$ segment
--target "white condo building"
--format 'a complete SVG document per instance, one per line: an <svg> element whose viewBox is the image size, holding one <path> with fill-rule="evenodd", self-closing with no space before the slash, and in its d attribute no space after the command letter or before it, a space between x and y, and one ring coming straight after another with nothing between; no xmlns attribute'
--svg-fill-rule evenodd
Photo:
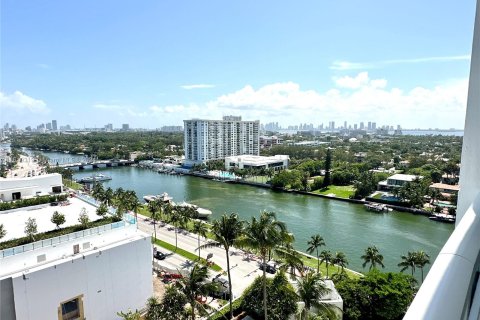
<svg viewBox="0 0 480 320"><path fill-rule="evenodd" d="M251 121L242 121L241 116L224 116L222 120L202 120L198 119L184 120L184 139L185 161L187 165L198 163L203 163L210 160L224 159L226 157L240 155L259 155L259 134L260 124L259 120Z"/></svg>
<svg viewBox="0 0 480 320"><path fill-rule="evenodd" d="M49 319L53 320L92 319L103 320L120 319L117 312L144 308L146 300L153 294L152 273L152 246L150 236L138 230L136 225L121 220L120 222L89 229L12 248L0 250L0 320L26 320Z"/></svg>

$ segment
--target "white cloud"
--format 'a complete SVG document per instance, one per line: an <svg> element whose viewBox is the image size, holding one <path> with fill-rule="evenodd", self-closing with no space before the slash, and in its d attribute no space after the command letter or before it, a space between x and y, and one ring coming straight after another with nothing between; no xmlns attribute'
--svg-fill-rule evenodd
<svg viewBox="0 0 480 320"><path fill-rule="evenodd" d="M388 65L401 64L413 64L418 63L439 62L466 61L470 60L470 55L458 55L456 56L440 56L417 58L405 59L401 59L383 60L371 62L361 62L339 61L334 61L330 67L330 69L337 70L360 70L383 67Z"/></svg>
<svg viewBox="0 0 480 320"><path fill-rule="evenodd" d="M204 89L213 88L216 86L212 84L191 84L189 85L185 85L179 86L182 88L187 90L198 89Z"/></svg>
<svg viewBox="0 0 480 320"><path fill-rule="evenodd" d="M38 114L42 114L50 112L50 110L46 105L44 101L36 99L25 94L19 91L16 91L12 94L8 95L0 91L0 110L6 110L8 109L23 113L28 112Z"/></svg>
<svg viewBox="0 0 480 320"><path fill-rule="evenodd" d="M50 65L42 63L38 63L36 66L42 69L50 69L51 67Z"/></svg>
<svg viewBox="0 0 480 320"><path fill-rule="evenodd" d="M144 111L138 111L136 107L127 105L113 104L95 103L94 105L93 103L93 108L104 110L107 110L111 112L115 111L117 115L121 116L122 117L144 117L148 116L148 113Z"/></svg>
<svg viewBox="0 0 480 320"><path fill-rule="evenodd" d="M386 79L377 79L373 80L369 79L368 72L362 72L354 77L346 76L339 78L333 78L337 86L342 88L357 89L363 87L382 88L386 87L387 83Z"/></svg>

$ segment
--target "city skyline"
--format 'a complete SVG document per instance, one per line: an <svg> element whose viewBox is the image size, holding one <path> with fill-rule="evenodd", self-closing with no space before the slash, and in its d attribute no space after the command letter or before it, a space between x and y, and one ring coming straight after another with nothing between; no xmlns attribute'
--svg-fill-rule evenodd
<svg viewBox="0 0 480 320"><path fill-rule="evenodd" d="M69 124L74 128L101 127L112 122L116 128L127 122L131 128L154 128L181 125L184 119L198 118L218 119L225 115L239 115L248 120L259 120L263 123L276 122L283 126L303 123L326 124L330 121L356 123L368 121L411 128L463 128L466 102L475 1L436 4L436 14L431 16L431 4L409 1L396 5L377 1L367 4L353 2L343 6L333 3L306 2L280 5L272 2L232 4L218 2L177 4L148 1L140 3L115 3L115 15L110 15L113 2L63 2L51 1L26 4L8 0L2 3L2 55L0 105L3 123L14 123L21 128L57 119L59 126Z"/></svg>

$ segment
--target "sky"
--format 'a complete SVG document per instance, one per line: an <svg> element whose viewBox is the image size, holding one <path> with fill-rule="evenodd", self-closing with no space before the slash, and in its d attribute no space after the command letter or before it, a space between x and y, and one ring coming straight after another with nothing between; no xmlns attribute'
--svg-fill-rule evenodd
<svg viewBox="0 0 480 320"><path fill-rule="evenodd" d="M166 125L182 125L185 118L219 119L225 115L240 115L245 120L260 120L262 124L276 122L283 126L305 123L317 125L334 121L338 124L370 121L409 128L463 128L466 105L475 9L475 0L335 1L257 1L87 0L51 1L1 0L0 5L0 123L13 123L22 128L56 120L59 126L69 124L75 128L101 127L110 122L116 129L126 122L133 128L159 128Z"/></svg>

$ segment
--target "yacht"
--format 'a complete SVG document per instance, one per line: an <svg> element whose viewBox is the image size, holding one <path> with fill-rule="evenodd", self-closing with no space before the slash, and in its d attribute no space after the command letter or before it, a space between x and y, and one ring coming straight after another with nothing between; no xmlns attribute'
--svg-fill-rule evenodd
<svg viewBox="0 0 480 320"><path fill-rule="evenodd" d="M76 180L76 182L83 183L90 183L106 181L111 180L113 179L109 176L108 176L101 174L97 174L90 176L81 178Z"/></svg>
<svg viewBox="0 0 480 320"><path fill-rule="evenodd" d="M172 197L167 194L169 193L164 192L164 193L157 195L147 195L142 198L148 203L149 202L158 200L165 203L172 203L173 198Z"/></svg>

